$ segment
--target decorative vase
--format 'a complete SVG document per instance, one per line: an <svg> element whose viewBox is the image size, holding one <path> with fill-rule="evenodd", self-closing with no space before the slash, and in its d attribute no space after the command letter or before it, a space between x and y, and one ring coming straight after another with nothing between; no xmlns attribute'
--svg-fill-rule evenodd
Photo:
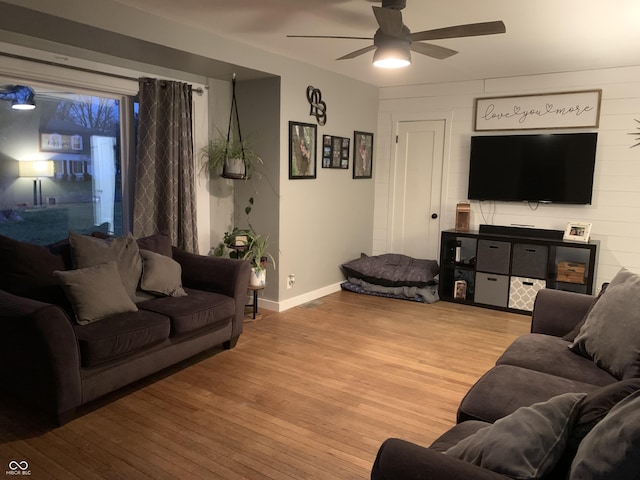
<svg viewBox="0 0 640 480"><path fill-rule="evenodd" d="M258 270L256 267L252 267L252 272L250 278L250 286L255 287L264 287L266 284L266 269L262 268Z"/></svg>

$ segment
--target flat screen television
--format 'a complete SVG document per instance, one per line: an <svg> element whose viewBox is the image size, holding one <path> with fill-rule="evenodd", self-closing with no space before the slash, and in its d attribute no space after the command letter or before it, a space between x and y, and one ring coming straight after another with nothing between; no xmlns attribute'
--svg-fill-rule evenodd
<svg viewBox="0 0 640 480"><path fill-rule="evenodd" d="M468 199L479 200L534 202L574 204L591 204L597 140L597 133L565 133L559 134L472 136L471 141Z"/></svg>

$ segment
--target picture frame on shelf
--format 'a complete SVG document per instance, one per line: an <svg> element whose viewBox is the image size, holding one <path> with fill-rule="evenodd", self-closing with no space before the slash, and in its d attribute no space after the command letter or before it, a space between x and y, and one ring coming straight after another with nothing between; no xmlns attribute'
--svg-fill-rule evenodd
<svg viewBox="0 0 640 480"><path fill-rule="evenodd" d="M349 161L350 139L343 137L327 135L323 135L322 158L322 168L345 169L349 169Z"/></svg>
<svg viewBox="0 0 640 480"><path fill-rule="evenodd" d="M564 233L563 240L567 240L577 242L588 243L589 241L592 224L573 221L568 222Z"/></svg>
<svg viewBox="0 0 640 480"><path fill-rule="evenodd" d="M373 133L354 131L353 160L353 179L367 179L372 178L373 139Z"/></svg>
<svg viewBox="0 0 640 480"><path fill-rule="evenodd" d="M289 179L316 179L317 144L317 128L315 124L305 123L290 121L289 124Z"/></svg>

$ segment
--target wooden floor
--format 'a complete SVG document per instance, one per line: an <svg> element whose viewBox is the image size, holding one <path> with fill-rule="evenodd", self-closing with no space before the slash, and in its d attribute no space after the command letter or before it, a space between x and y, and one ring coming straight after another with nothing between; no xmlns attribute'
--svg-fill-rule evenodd
<svg viewBox="0 0 640 480"><path fill-rule="evenodd" d="M339 292L282 313L263 312L261 319L247 323L236 349L216 352L127 388L88 410L83 416L60 428L53 428L4 398L0 404L0 475L11 461L28 461L32 479L241 479L367 479L380 442L389 437L400 437L426 446L454 424L457 405L470 386L485 372L513 339L528 331L530 317L442 302L431 305Z"/></svg>

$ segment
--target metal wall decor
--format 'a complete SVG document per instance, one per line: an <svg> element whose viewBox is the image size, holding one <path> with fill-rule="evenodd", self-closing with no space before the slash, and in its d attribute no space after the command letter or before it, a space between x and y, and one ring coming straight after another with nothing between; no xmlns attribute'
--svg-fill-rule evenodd
<svg viewBox="0 0 640 480"><path fill-rule="evenodd" d="M322 99L322 95L320 90L312 86L308 86L306 94L307 95L307 99L310 105L310 115L315 116L318 124L322 126L326 124L327 117L326 110L326 103Z"/></svg>

